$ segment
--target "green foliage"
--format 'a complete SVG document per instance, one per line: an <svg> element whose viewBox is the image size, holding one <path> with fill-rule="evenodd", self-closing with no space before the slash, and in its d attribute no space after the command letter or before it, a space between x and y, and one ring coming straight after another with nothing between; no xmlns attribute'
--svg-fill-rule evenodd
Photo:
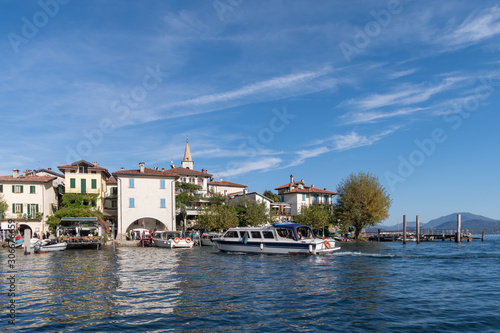
<svg viewBox="0 0 500 333"><path fill-rule="evenodd" d="M264 225L270 222L271 218L270 213L266 206L265 202L259 203L255 201L247 198L246 199L242 199L236 209L237 209L239 222L239 226L259 226Z"/></svg>
<svg viewBox="0 0 500 333"><path fill-rule="evenodd" d="M7 211L9 207L8 203L4 200L3 194L0 194L0 216L5 216L5 212Z"/></svg>
<svg viewBox="0 0 500 333"><path fill-rule="evenodd" d="M186 209L186 204L190 202L197 201L199 201L199 198L192 194L193 193L198 190L202 189L202 186L188 183L184 182L178 182L178 180L175 184L177 189L181 189L181 193L177 194L175 198L176 203L176 207L180 207L182 211Z"/></svg>
<svg viewBox="0 0 500 333"><path fill-rule="evenodd" d="M358 239L362 229L367 226L374 226L380 223L389 216L388 212L391 204L391 200L384 187L381 186L377 177L369 173L360 172L358 175L351 174L339 184L337 189L338 194L334 212L336 219L340 219L341 224L346 227L351 226L355 228L355 239Z"/></svg>
<svg viewBox="0 0 500 333"><path fill-rule="evenodd" d="M234 206L222 205L211 205L201 209L198 218L198 224L207 230L216 230L220 231L229 229L229 228L238 226L238 219L236 209Z"/></svg>
<svg viewBox="0 0 500 333"><path fill-rule="evenodd" d="M321 204L315 204L302 208L300 214L294 217L294 221L300 224L309 225L315 230L321 230L326 227L333 222L332 206Z"/></svg>
<svg viewBox="0 0 500 333"><path fill-rule="evenodd" d="M279 202L280 200L279 196L271 191L272 190L265 190L263 194L264 196L270 199L274 202Z"/></svg>
<svg viewBox="0 0 500 333"><path fill-rule="evenodd" d="M81 194L67 193L62 196L61 208L52 215L47 217L47 223L53 232L60 223L62 217L103 217L101 212L92 210L91 208L96 205L98 194Z"/></svg>

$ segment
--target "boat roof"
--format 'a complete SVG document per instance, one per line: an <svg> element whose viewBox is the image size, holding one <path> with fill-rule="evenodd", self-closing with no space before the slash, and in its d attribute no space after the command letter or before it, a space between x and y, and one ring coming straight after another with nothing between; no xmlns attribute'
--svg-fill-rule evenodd
<svg viewBox="0 0 500 333"><path fill-rule="evenodd" d="M293 223L287 222L283 222L279 223L274 223L273 226L276 227L280 227L284 228L293 229L300 227L304 227L311 228L309 225L305 225Z"/></svg>

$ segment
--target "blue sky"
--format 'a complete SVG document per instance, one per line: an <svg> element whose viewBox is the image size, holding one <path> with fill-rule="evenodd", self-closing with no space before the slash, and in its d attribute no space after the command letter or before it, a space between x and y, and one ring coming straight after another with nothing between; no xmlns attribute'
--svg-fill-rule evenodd
<svg viewBox="0 0 500 333"><path fill-rule="evenodd" d="M288 183L290 174L318 187L334 190L345 176L362 171L375 174L394 200L386 225L397 224L405 213L412 220L417 213L423 222L457 211L467 211L500 219L499 135L500 45L500 6L497 1L265 1L231 0L197 1L94 1L42 0L38 2L1 1L2 13L9 13L1 21L0 103L3 142L0 146L0 175L12 174L12 169L52 168L81 159L95 161L112 171L135 168L143 161L149 166L169 167L171 161L180 165L188 135L196 170L206 169L217 178L248 185L250 191L263 191Z"/></svg>

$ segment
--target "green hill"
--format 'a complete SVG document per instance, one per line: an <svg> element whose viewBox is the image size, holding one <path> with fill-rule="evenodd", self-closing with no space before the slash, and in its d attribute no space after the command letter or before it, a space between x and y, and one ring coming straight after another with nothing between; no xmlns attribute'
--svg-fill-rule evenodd
<svg viewBox="0 0 500 333"><path fill-rule="evenodd" d="M484 231L487 234L500 234L500 221L491 221L479 219L471 219L473 220L462 221L461 226L462 230L467 230L473 234L480 234ZM451 221L445 222L435 227L437 229L457 229L457 223L456 219Z"/></svg>

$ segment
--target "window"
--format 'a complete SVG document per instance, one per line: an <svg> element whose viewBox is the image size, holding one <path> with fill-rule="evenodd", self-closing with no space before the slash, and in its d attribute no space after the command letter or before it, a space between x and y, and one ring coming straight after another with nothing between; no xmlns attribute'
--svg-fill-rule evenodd
<svg viewBox="0 0 500 333"><path fill-rule="evenodd" d="M113 200L111 202L111 208L117 208L117 201Z"/></svg>
<svg viewBox="0 0 500 333"><path fill-rule="evenodd" d="M30 193L36 193L36 186L32 185L30 185Z"/></svg>
<svg viewBox="0 0 500 333"><path fill-rule="evenodd" d="M70 188L74 189L75 187L76 189L76 179L74 178L70 178Z"/></svg>
<svg viewBox="0 0 500 333"><path fill-rule="evenodd" d="M39 208L38 204L27 204L27 208L28 218L31 218L36 217L36 212L37 214L39 210L37 209Z"/></svg>
<svg viewBox="0 0 500 333"><path fill-rule="evenodd" d="M269 231L263 231L262 233L264 238L269 239L274 239L274 237L273 232Z"/></svg>
<svg viewBox="0 0 500 333"><path fill-rule="evenodd" d="M281 198L281 202L284 202L284 196L282 194Z"/></svg>
<svg viewBox="0 0 500 333"><path fill-rule="evenodd" d="M91 171L91 174L96 174L96 171Z"/></svg>
<svg viewBox="0 0 500 333"><path fill-rule="evenodd" d="M91 179L91 188L93 189L97 189L97 179Z"/></svg>
<svg viewBox="0 0 500 333"><path fill-rule="evenodd" d="M302 201L305 201L306 199L306 195L304 194L302 194Z"/></svg>
<svg viewBox="0 0 500 333"><path fill-rule="evenodd" d="M251 231L251 237L254 238L262 238L261 233L260 235L260 231Z"/></svg>
<svg viewBox="0 0 500 333"><path fill-rule="evenodd" d="M134 180L135 179L131 178L129 180L129 188L134 188Z"/></svg>
<svg viewBox="0 0 500 333"><path fill-rule="evenodd" d="M165 189L165 179L160 179L160 189Z"/></svg>
<svg viewBox="0 0 500 333"><path fill-rule="evenodd" d="M131 208L135 208L135 202L134 198L129 198L129 207Z"/></svg>
<svg viewBox="0 0 500 333"><path fill-rule="evenodd" d="M70 170L70 173L76 173L76 170Z"/></svg>
<svg viewBox="0 0 500 333"><path fill-rule="evenodd" d="M239 238L238 233L237 231L227 231L224 235L225 238Z"/></svg>
<svg viewBox="0 0 500 333"><path fill-rule="evenodd" d="M84 174L88 173L88 167L86 166L79 166L79 173L86 173Z"/></svg>
<svg viewBox="0 0 500 333"><path fill-rule="evenodd" d="M166 208L166 200L162 198L161 200L160 198L160 204L161 208Z"/></svg>
<svg viewBox="0 0 500 333"><path fill-rule="evenodd" d="M4 185L0 184L0 193L3 193L3 186Z"/></svg>
<svg viewBox="0 0 500 333"><path fill-rule="evenodd" d="M23 204L19 203L13 203L12 206L12 212L14 213L18 213L22 214L23 212Z"/></svg>
<svg viewBox="0 0 500 333"><path fill-rule="evenodd" d="M15 193L23 193L23 185L12 185L12 192Z"/></svg>

